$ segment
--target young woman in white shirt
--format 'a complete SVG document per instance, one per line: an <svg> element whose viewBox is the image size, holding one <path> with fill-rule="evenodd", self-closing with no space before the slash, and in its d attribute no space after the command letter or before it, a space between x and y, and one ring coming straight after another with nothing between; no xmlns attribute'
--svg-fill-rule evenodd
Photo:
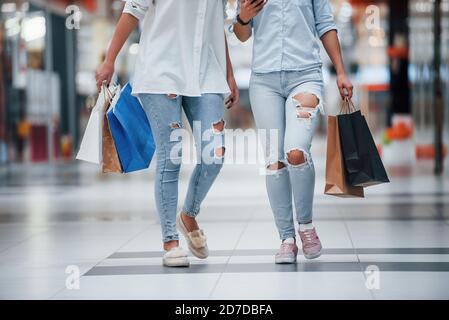
<svg viewBox="0 0 449 320"><path fill-rule="evenodd" d="M204 259L208 256L208 249L204 232L199 227L195 219L200 210L200 206L222 167L225 150L224 145L224 105L229 108L239 103L239 93L234 78L224 31L224 11L227 0L193 0L189 1L169 0L126 0L125 8L119 21L105 60L98 70L96 78L98 88L105 82L109 84L113 74L116 57L131 33L141 20L143 24L138 55L132 85L134 95L138 96L151 124L156 144L157 164L155 183L155 195L157 211L160 217L164 250L163 265L168 266L190 266L186 251L179 247L178 228L185 237L190 250L196 257ZM181 154L178 131L184 126L180 117L184 109L196 141L198 163L192 175L182 211L177 216L178 186Z"/></svg>

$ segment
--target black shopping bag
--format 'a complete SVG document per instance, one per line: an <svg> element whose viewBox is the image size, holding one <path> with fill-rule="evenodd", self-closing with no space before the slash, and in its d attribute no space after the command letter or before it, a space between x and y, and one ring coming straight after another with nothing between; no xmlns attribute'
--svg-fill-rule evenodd
<svg viewBox="0 0 449 320"><path fill-rule="evenodd" d="M353 186L366 187L389 182L389 180L379 155L365 118L360 111L356 109L350 100L345 100L342 110L348 112L337 116L340 134L342 150L345 168L347 175L348 183Z"/></svg>
<svg viewBox="0 0 449 320"><path fill-rule="evenodd" d="M346 174L347 177L349 173L359 173L362 169L362 156L358 147L358 143L353 126L353 118L360 117L360 112L357 112L355 106L351 103L349 99L345 99L341 106L340 113L337 117L339 131L340 135L341 145Z"/></svg>
<svg viewBox="0 0 449 320"><path fill-rule="evenodd" d="M352 118L357 116L357 111L352 113L341 114L337 116L338 125L340 133L341 146L342 150L345 167L346 172L350 174L357 173L362 169L362 161L360 152L358 148L358 143L353 124Z"/></svg>
<svg viewBox="0 0 449 320"><path fill-rule="evenodd" d="M374 141L365 118L358 110L351 119L353 129L354 129L357 145L359 152L361 170L348 174L349 183L353 186L361 186L366 187L390 182Z"/></svg>

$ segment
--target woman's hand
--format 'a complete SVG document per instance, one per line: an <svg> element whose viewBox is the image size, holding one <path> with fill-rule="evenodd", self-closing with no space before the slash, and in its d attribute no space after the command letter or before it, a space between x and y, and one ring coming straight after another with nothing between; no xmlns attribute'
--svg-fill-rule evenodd
<svg viewBox="0 0 449 320"><path fill-rule="evenodd" d="M267 2L267 0L242 0L241 2L240 13L239 12L240 19L244 21L244 22L248 22L256 16L263 8Z"/></svg>
<svg viewBox="0 0 449 320"><path fill-rule="evenodd" d="M233 107L238 105L240 101L240 93L233 75L227 77L227 79L228 85L231 91L230 95L228 97L225 102L226 107L229 109Z"/></svg>
<svg viewBox="0 0 449 320"><path fill-rule="evenodd" d="M97 70L96 75L96 83L98 92L100 92L102 87L103 83L107 86L110 84L112 77L114 73L114 63L106 60L101 65Z"/></svg>
<svg viewBox="0 0 449 320"><path fill-rule="evenodd" d="M347 98L352 99L353 95L353 86L351 82L346 75L347 74L339 74L341 75L337 75L337 85L340 92L340 94L342 98L343 99Z"/></svg>

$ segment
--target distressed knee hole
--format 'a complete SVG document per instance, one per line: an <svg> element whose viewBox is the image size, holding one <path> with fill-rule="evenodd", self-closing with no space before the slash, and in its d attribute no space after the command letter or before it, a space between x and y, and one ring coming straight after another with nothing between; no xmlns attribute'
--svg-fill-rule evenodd
<svg viewBox="0 0 449 320"><path fill-rule="evenodd" d="M314 94L310 93L301 93L294 96L293 99L296 102L297 106L296 105L297 111L297 117L301 119L311 119L317 111L317 107L318 107L320 103L320 99Z"/></svg>
<svg viewBox="0 0 449 320"><path fill-rule="evenodd" d="M315 108L319 105L320 101L319 99L315 94L311 93L299 93L292 98L297 102L300 107L305 108L310 108L314 109Z"/></svg>
<svg viewBox="0 0 449 320"><path fill-rule="evenodd" d="M267 165L267 169L273 171L277 171L282 169L285 168L285 164L283 162L279 161L277 163L269 165L268 167Z"/></svg>
<svg viewBox="0 0 449 320"><path fill-rule="evenodd" d="M225 126L225 122L223 119L217 122L212 124L212 126L214 133L219 134L221 134L224 130Z"/></svg>
<svg viewBox="0 0 449 320"><path fill-rule="evenodd" d="M307 158L304 152L300 150L293 150L287 154L288 162L290 164L294 166L297 166L306 163L307 159Z"/></svg>
<svg viewBox="0 0 449 320"><path fill-rule="evenodd" d="M308 119L312 117L312 114L310 112L298 111L298 117L304 119Z"/></svg>
<svg viewBox="0 0 449 320"><path fill-rule="evenodd" d="M222 147L215 150L215 155L219 158L223 158L225 155L225 151L226 151L225 147Z"/></svg>

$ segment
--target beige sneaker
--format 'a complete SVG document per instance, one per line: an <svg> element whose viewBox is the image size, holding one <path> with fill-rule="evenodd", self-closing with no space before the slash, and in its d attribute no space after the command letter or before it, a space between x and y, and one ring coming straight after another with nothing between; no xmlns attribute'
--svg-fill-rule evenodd
<svg viewBox="0 0 449 320"><path fill-rule="evenodd" d="M182 222L181 214L179 214L176 220L177 226L186 239L187 241L189 250L191 251L193 255L201 259L204 259L208 257L209 253L206 236L204 234L203 230L197 230L190 232L187 229L183 221Z"/></svg>
<svg viewBox="0 0 449 320"><path fill-rule="evenodd" d="M190 263L188 256L187 251L186 251L180 247L173 247L173 248L167 251L166 252L163 257L163 265L169 267L189 267Z"/></svg>

